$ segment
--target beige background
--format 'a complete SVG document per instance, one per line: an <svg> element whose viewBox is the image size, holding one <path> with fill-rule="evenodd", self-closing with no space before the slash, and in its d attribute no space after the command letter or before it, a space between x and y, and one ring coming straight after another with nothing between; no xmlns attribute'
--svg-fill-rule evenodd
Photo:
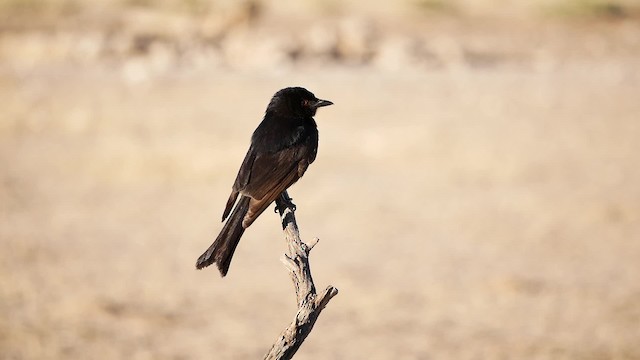
<svg viewBox="0 0 640 360"><path fill-rule="evenodd" d="M278 259L285 250L277 216L267 211L245 234L226 278L221 279L215 269L194 270L195 260L221 229L219 219L234 177L270 96L283 86L302 85L336 105L319 110L320 148L318 158L302 180L291 189L303 237L322 239L310 257L317 287L331 284L340 289L298 354L297 359L640 359L640 29L637 2L569 1L346 2L308 1L288 8L275 2L240 6L233 2L77 2L1 1L0 68L0 359L260 359L295 313L294 294L286 271Z"/></svg>

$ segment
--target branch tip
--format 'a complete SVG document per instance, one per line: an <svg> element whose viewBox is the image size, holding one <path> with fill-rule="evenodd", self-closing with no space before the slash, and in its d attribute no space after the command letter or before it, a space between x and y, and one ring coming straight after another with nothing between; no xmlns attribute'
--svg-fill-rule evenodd
<svg viewBox="0 0 640 360"><path fill-rule="evenodd" d="M311 242L307 245L307 253L311 251L318 243L321 240L317 237L314 237Z"/></svg>

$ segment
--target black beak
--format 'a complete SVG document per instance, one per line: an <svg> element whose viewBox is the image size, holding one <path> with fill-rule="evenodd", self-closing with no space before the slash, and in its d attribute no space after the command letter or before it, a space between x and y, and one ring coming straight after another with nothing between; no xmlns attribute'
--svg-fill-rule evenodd
<svg viewBox="0 0 640 360"><path fill-rule="evenodd" d="M313 105L314 108L317 108L326 106L333 105L333 102L326 100L318 99Z"/></svg>

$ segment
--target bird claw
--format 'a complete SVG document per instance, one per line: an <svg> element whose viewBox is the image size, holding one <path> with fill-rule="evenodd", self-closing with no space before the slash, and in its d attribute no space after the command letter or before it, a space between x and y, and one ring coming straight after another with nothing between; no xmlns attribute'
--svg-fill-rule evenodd
<svg viewBox="0 0 640 360"><path fill-rule="evenodd" d="M293 211L295 212L297 208L295 204L292 201L293 199L289 197L284 197L284 205L289 208Z"/></svg>
<svg viewBox="0 0 640 360"><path fill-rule="evenodd" d="M295 212L297 208L295 204L291 201L294 200L287 195L286 191L277 199L276 200L276 205L274 211L276 213L278 213L281 209L284 210L284 208L288 208Z"/></svg>
<svg viewBox="0 0 640 360"><path fill-rule="evenodd" d="M284 207L289 208L294 212L297 210L297 206L290 201L292 199L287 199L289 200L283 203ZM279 213L279 205L275 204L277 205L274 208L274 213Z"/></svg>

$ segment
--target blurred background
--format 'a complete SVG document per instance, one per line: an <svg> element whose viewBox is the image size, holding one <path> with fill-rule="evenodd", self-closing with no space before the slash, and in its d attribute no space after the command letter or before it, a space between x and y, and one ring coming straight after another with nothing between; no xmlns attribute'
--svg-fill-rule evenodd
<svg viewBox="0 0 640 360"><path fill-rule="evenodd" d="M301 85L336 104L317 112L320 140L319 158L290 193L298 207L297 218L304 239L321 238L310 259L318 288L331 284L340 289L298 354L297 359L640 359L640 2L636 0L443 0L367 1L307 0L298 2L198 0L0 0L0 359L260 359L295 314L296 304L290 279L279 259L285 247L277 215L267 212L244 234L227 277L222 280L215 269L194 270L195 260L218 234L223 207L254 130L275 90Z"/></svg>

